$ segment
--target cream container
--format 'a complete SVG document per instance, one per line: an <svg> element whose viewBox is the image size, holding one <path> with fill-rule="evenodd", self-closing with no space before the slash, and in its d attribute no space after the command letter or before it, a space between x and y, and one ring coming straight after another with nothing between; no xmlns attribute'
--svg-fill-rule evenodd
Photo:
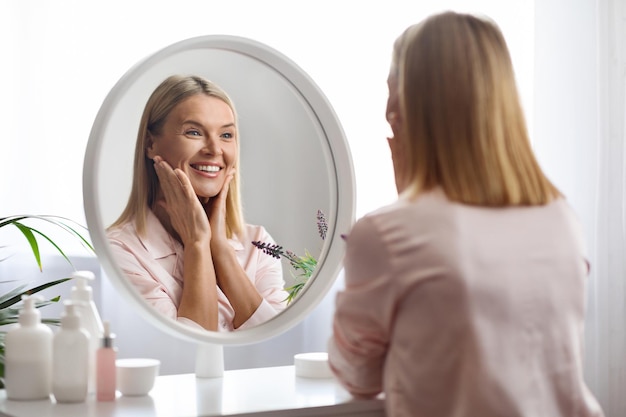
<svg viewBox="0 0 626 417"><path fill-rule="evenodd" d="M333 374L328 363L328 356L327 352L312 352L310 353L301 353L294 356L295 373L297 377L312 378L332 378Z"/></svg>
<svg viewBox="0 0 626 417"><path fill-rule="evenodd" d="M123 396L143 396L148 394L154 386L155 380L159 373L160 365L160 361L156 359L142 358L131 358L127 359L116 359L116 380L117 389Z"/></svg>

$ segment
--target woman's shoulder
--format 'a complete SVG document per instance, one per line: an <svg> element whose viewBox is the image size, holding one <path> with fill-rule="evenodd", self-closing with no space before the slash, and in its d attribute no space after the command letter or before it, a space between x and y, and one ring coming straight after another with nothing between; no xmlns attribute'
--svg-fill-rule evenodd
<svg viewBox="0 0 626 417"><path fill-rule="evenodd" d="M389 204L385 205L366 214L362 218L363 221L383 222L388 221L402 221L408 216L412 218L418 217L427 218L436 216L438 217L445 216L449 208L454 207L441 190L436 189L431 191L425 192L416 197L409 199L410 198L401 197Z"/></svg>
<svg viewBox="0 0 626 417"><path fill-rule="evenodd" d="M246 239L255 240L267 241L268 240L273 240L270 234L266 228L262 225L246 223L243 228L243 233Z"/></svg>
<svg viewBox="0 0 626 417"><path fill-rule="evenodd" d="M127 236L136 234L136 229L135 222L132 220L122 223L111 226L106 229L106 236L110 239L114 239Z"/></svg>
<svg viewBox="0 0 626 417"><path fill-rule="evenodd" d="M546 211L550 213L545 216L548 218L547 222L554 225L561 224L563 227L573 231L581 236L583 235L582 223L578 213L565 197L559 197L547 205L546 206Z"/></svg>
<svg viewBox="0 0 626 417"><path fill-rule="evenodd" d="M106 229L106 234L109 239L115 239L117 238L127 240L131 237L139 237L138 228L138 223L135 216L126 220L115 224ZM160 236L164 233L166 233L160 222L151 210L148 210L145 215L144 224L144 231L143 235L155 235Z"/></svg>
<svg viewBox="0 0 626 417"><path fill-rule="evenodd" d="M358 235L357 239L382 239L389 234L395 234L395 230L408 232L407 227L411 225L426 228L437 227L438 224L445 223L446 207L451 205L442 193L432 192L427 192L413 199L400 198L392 203L382 206L365 214L356 221L349 234L352 238Z"/></svg>

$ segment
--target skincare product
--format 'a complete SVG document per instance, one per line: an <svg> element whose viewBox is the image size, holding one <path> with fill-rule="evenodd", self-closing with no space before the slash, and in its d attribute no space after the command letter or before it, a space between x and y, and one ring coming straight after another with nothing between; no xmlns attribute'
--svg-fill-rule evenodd
<svg viewBox="0 0 626 417"><path fill-rule="evenodd" d="M72 278L76 284L72 287L70 299L76 306L76 310L81 319L81 326L89 335L89 374L88 391L91 393L95 392L95 380L96 376L95 363L95 355L98 348L103 330L102 322L93 298L93 291L89 283L95 280L95 275L90 271L77 271L72 274Z"/></svg>
<svg viewBox="0 0 626 417"><path fill-rule="evenodd" d="M53 338L53 369L52 392L57 402L61 403L70 402L81 402L85 400L88 392L89 362L89 335L81 326L80 317L77 312L75 304L67 300L64 304L64 311L61 317L61 326Z"/></svg>
<svg viewBox="0 0 626 417"><path fill-rule="evenodd" d="M333 374L328 363L328 352L311 352L309 353L299 353L294 356L295 373L297 377L312 378L332 378Z"/></svg>
<svg viewBox="0 0 626 417"><path fill-rule="evenodd" d="M36 301L41 301L41 297L22 296L23 306L19 314L18 325L14 328L8 330L5 336L5 383L7 398L13 400L33 400L48 399L51 393L52 347L53 332L49 327L42 323L40 313L36 308Z"/></svg>
<svg viewBox="0 0 626 417"><path fill-rule="evenodd" d="M130 358L126 359L116 359L117 385L117 389L125 396L143 396L148 394L154 386L155 380L159 373L160 361L156 359L142 358Z"/></svg>
<svg viewBox="0 0 626 417"><path fill-rule="evenodd" d="M104 331L101 340L100 346L96 352L96 393L98 401L113 401L116 397L116 358L117 350L114 346L114 341L115 335L110 332L110 325L108 321L104 321L103 324Z"/></svg>

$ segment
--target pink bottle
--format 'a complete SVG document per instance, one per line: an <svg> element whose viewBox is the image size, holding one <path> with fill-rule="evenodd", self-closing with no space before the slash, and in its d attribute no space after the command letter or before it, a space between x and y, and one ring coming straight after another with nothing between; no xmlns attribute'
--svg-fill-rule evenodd
<svg viewBox="0 0 626 417"><path fill-rule="evenodd" d="M103 322L104 333L101 339L101 344L96 353L96 397L98 401L114 401L116 398L116 358L117 350L112 343L116 335L110 333L110 324L107 320Z"/></svg>

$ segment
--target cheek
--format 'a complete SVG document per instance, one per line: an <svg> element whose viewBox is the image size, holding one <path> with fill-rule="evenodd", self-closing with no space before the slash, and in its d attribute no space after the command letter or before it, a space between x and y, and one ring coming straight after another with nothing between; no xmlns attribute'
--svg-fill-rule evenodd
<svg viewBox="0 0 626 417"><path fill-rule="evenodd" d="M184 159L188 152L185 145L180 143L174 143L174 141L166 140L160 141L155 143L153 148L156 154L162 157L171 165L172 165L181 160Z"/></svg>
<svg viewBox="0 0 626 417"><path fill-rule="evenodd" d="M225 163L230 166L233 166L237 164L237 147L236 143L231 144L223 148Z"/></svg>

